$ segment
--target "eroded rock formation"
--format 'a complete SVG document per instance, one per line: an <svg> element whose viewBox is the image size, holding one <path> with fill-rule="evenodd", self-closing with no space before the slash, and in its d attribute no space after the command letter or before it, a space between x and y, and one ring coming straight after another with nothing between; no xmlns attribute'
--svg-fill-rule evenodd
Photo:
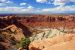
<svg viewBox="0 0 75 50"><path fill-rule="evenodd" d="M72 50L75 50L75 46L74 45L75 44L75 34L66 34L66 35L61 35L53 38L45 39L44 40L41 40L39 41L39 40L33 41L33 42L32 41L29 47L30 50L53 50L53 49L56 50L57 49L57 50L60 49L60 50L71 50L72 49ZM68 45L70 45L68 46ZM47 48L45 49L45 48ZM73 40L73 41L72 41ZM67 42L68 42L68 43ZM71 42L71 43L70 42ZM73 43L72 42L73 42ZM65 43L65 44L64 43ZM70 44L69 43L70 43ZM72 43L72 44L71 44ZM63 48L62 47L63 47ZM48 48L48 49L47 49ZM56 49L55 48L56 48ZM64 49L63 49L64 48Z"/></svg>

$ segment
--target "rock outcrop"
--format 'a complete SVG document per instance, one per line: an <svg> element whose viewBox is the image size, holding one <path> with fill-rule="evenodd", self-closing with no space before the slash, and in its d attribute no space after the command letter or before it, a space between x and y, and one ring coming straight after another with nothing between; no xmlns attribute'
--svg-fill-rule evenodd
<svg viewBox="0 0 75 50"><path fill-rule="evenodd" d="M57 29L53 28L55 29L50 28L46 28L40 29L42 28L35 28L37 29L33 29L32 32L33 34L30 38L31 41L40 40L51 38L55 37L56 36L63 35L71 33L74 34L75 32L73 29L67 29L61 28Z"/></svg>
<svg viewBox="0 0 75 50"><path fill-rule="evenodd" d="M19 28L15 25L9 25L9 26L2 29L0 29L0 45L1 43L0 47L4 47L5 49L2 50L9 50L15 49L11 47L17 44L17 42L20 42L22 38L26 38L25 37L21 28ZM16 47L15 46L15 48L16 48ZM11 48L12 48L13 49L11 49Z"/></svg>
<svg viewBox="0 0 75 50"><path fill-rule="evenodd" d="M43 40L37 40L32 42L32 41L29 47L30 50L53 50L53 49L56 50L56 49L59 50L59 49L62 50L62 46L64 48L64 50L71 50L72 47L72 50L75 50L75 47L74 44L75 44L75 34L66 34L66 35L60 35L53 38L43 39ZM49 48L47 49L47 48ZM71 43L70 43L71 42ZM72 42L73 42L73 43ZM70 43L70 44L69 44ZM71 44L72 43L72 44ZM69 45L69 46L68 45ZM70 47L70 48L69 48ZM54 49L55 48L55 49Z"/></svg>
<svg viewBox="0 0 75 50"><path fill-rule="evenodd" d="M75 39L67 42L60 43L49 47L48 47L42 50L75 50Z"/></svg>
<svg viewBox="0 0 75 50"><path fill-rule="evenodd" d="M3 35L4 34L17 38L15 39L20 41L22 37L23 39L25 37L21 28L19 28L15 25L11 25L5 28L1 29L0 30L1 31Z"/></svg>

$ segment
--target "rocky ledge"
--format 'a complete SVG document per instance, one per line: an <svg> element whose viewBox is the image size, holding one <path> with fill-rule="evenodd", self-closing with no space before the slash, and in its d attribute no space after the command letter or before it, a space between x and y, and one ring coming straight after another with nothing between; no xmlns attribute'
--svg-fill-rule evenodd
<svg viewBox="0 0 75 50"><path fill-rule="evenodd" d="M75 50L75 34L64 34L66 35L61 35L51 38L41 40L37 40L32 42L31 43L29 47L30 50Z"/></svg>

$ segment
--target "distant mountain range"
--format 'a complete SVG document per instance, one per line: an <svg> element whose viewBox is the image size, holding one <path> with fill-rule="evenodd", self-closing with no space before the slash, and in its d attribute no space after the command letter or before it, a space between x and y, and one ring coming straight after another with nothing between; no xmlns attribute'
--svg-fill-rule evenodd
<svg viewBox="0 0 75 50"><path fill-rule="evenodd" d="M37 14L29 13L31 14L27 13L29 14L0 14L0 16L15 16L13 15L20 16L24 16L28 15L26 16L35 15L53 15L51 14L56 15L61 15L59 14L64 15L75 15L75 13L58 13L46 14Z"/></svg>

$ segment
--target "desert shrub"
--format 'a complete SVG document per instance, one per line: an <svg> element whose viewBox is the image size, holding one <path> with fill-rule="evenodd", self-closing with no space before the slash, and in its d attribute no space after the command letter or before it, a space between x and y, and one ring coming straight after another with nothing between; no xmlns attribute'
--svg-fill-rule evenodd
<svg viewBox="0 0 75 50"><path fill-rule="evenodd" d="M22 38L20 42L20 44L22 48L26 48L27 49L30 43L30 39L28 38Z"/></svg>

